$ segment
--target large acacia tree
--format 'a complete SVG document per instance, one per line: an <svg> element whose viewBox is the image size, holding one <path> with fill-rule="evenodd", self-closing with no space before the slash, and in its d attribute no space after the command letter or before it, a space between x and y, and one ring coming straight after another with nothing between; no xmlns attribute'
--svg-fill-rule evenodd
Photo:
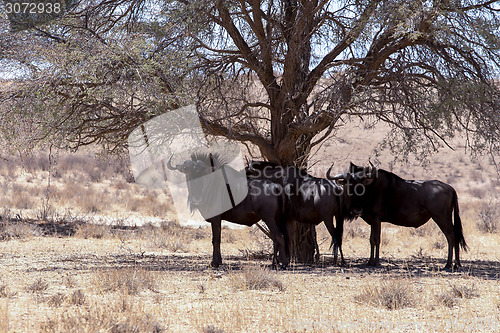
<svg viewBox="0 0 500 333"><path fill-rule="evenodd" d="M24 80L0 96L3 131L8 138L29 134L29 143L50 139L61 139L74 148L91 143L102 143L110 149L122 146L129 132L144 121L181 105L196 103L202 123L208 135L226 137L257 147L263 157L279 164L306 167L310 150L335 132L335 128L355 117L389 123L393 129L389 148L402 153L427 154L445 144L458 131L467 131L467 144L472 151L498 154L500 138L499 91L496 80L500 63L500 7L497 1L414 1L350 0L338 1L316 0L301 1L283 0L194 1L111 0L107 1L83 1L60 20L14 34L5 32L1 36L0 57L23 67ZM314 251L310 245L315 228L299 227L296 240L301 260L311 260ZM24 131L14 130L13 124L22 124Z"/></svg>

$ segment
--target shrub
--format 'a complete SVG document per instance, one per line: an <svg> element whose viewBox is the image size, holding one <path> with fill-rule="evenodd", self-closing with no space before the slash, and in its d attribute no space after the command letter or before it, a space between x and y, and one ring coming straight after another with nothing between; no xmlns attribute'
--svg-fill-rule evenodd
<svg viewBox="0 0 500 333"><path fill-rule="evenodd" d="M98 271L95 276L95 283L102 291L122 291L126 294L131 295L135 295L144 290L148 290L155 291L157 286L157 280L153 273L140 268L125 268L123 269L114 269Z"/></svg>
<svg viewBox="0 0 500 333"><path fill-rule="evenodd" d="M49 284L42 278L37 278L39 279L35 280L32 284L27 287L27 291L29 292L36 293L42 292L48 289Z"/></svg>
<svg viewBox="0 0 500 333"><path fill-rule="evenodd" d="M488 203L484 204L482 208L479 213L479 220L477 224L478 229L484 233L498 233L499 229L500 210L498 208L498 204L491 199Z"/></svg>
<svg viewBox="0 0 500 333"><path fill-rule="evenodd" d="M356 301L377 306L380 306L392 310L402 309L401 308L414 306L416 301L414 288L411 285L407 280L392 280L388 281L383 281L380 285L372 286L366 286L361 294L355 297Z"/></svg>
<svg viewBox="0 0 500 333"><path fill-rule="evenodd" d="M467 285L463 284L464 285L459 285L455 284L451 285L451 290L454 296L457 297L461 298L470 299L475 297L479 297L478 291L476 286L473 282L471 285Z"/></svg>
<svg viewBox="0 0 500 333"><path fill-rule="evenodd" d="M85 295L82 290L78 289L79 290L74 291L72 295L71 294L70 302L71 304L80 306L84 304L86 300L86 299Z"/></svg>
<svg viewBox="0 0 500 333"><path fill-rule="evenodd" d="M240 274L232 276L232 280L233 284L237 289L246 290L250 289L251 290L277 289L280 291L284 291L285 287L281 280L280 280L275 272L272 272L268 269L263 268L259 266L245 266Z"/></svg>

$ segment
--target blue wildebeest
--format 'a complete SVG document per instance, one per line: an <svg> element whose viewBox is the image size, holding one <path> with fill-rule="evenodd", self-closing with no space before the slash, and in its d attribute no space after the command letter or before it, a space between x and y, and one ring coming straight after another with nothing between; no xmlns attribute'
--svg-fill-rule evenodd
<svg viewBox="0 0 500 333"><path fill-rule="evenodd" d="M354 195L351 199L351 209L355 209L361 212L361 218L371 225L371 233L370 238L371 252L368 266L375 266L379 264L379 254L381 227L381 222L387 222L401 226L418 228L427 222L430 218L434 220L446 237L448 244L448 257L445 269L452 269L453 249L455 249L455 268L461 267L459 254L460 248L467 250L467 246L464 238L460 216L457 193L453 187L438 180L417 181L403 179L393 173L373 167L360 167L351 163L349 173L331 177L327 175L329 179L340 181L348 186L363 184L365 188L363 195ZM454 216L454 223L451 221Z"/></svg>
<svg viewBox="0 0 500 333"><path fill-rule="evenodd" d="M198 210L205 220L211 224L212 230L213 255L212 266L217 267L223 263L220 250L221 236L221 219L238 224L252 226L262 219L269 229L274 248L273 267L278 264L278 251L279 253L279 261L284 269L288 264L285 247L285 240L279 226L284 212L284 195L281 186L268 180L258 179L247 179L248 193L242 201L231 208L215 216L211 214L214 205L218 205L222 193L227 194L230 189L228 180L240 176L239 172L231 167L217 154L193 153L191 158L176 166L172 166L172 155L166 166L171 170L176 170L185 174L188 187L188 201L191 211ZM217 182L203 177L224 166L225 182ZM198 179L203 181L192 181Z"/></svg>
<svg viewBox="0 0 500 333"><path fill-rule="evenodd" d="M293 166L283 167L271 162L254 161L249 164L247 171L248 176L264 179L269 179L274 182L279 183L285 189L286 197L286 210L287 230L284 232L287 245L287 255L290 256L290 243L289 239L290 235L290 221L296 221L302 223L317 225L323 221L332 238L332 242L334 255L334 263L338 265L338 251L340 251L341 259L341 263L345 264L341 246L343 229L343 221L347 217L349 198L344 191L343 187L328 179L318 178L308 174L305 170ZM333 221L334 216L336 221L336 228Z"/></svg>

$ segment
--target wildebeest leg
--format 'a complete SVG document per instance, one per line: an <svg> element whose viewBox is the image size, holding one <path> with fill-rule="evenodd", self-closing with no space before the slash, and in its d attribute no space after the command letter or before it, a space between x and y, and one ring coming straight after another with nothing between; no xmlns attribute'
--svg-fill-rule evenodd
<svg viewBox="0 0 500 333"><path fill-rule="evenodd" d="M281 262L282 268L286 268L288 264L286 250L285 238L275 222L276 221L270 220L272 221L264 221L268 227L273 241L273 247L274 251L273 258L273 267L277 267L278 262L277 258L279 253L279 262ZM279 247L279 251L278 250Z"/></svg>
<svg viewBox="0 0 500 333"><path fill-rule="evenodd" d="M370 243L371 249L370 254L370 258L367 264L369 266L377 266L379 263L379 249L380 245L381 225L381 221L378 219L374 219L376 220L371 221L371 228Z"/></svg>
<svg viewBox="0 0 500 333"><path fill-rule="evenodd" d="M344 219L338 213L335 218L336 220L336 226L335 231L336 237L336 241L338 245L338 250L340 251L341 261L341 265L345 265L346 263L344 259L342 248L343 234L343 229Z"/></svg>
<svg viewBox="0 0 500 333"><path fill-rule="evenodd" d="M453 254L453 250L455 246L455 237L453 229L452 221L451 220L451 215L449 219L445 217L433 217L434 220L446 237L448 244L448 255L447 262L444 268L445 269L451 269L452 267Z"/></svg>
<svg viewBox="0 0 500 333"><path fill-rule="evenodd" d="M461 266L460 259L460 255L459 253L460 251L459 246L460 248L459 242L455 240L455 263L454 267L455 269L459 269Z"/></svg>
<svg viewBox="0 0 500 333"><path fill-rule="evenodd" d="M220 267L218 266L222 264L222 259L220 250L221 238L221 219L219 218L215 218L211 221L212 231L212 235L213 253L213 257L211 265L215 268Z"/></svg>

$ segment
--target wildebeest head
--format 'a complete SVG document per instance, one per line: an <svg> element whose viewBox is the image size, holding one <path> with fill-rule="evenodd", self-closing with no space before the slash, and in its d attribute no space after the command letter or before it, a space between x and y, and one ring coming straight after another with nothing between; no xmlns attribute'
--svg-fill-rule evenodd
<svg viewBox="0 0 500 333"><path fill-rule="evenodd" d="M363 199L370 185L378 178L378 172L371 162L369 167L361 167L357 166L351 162L349 172L343 173L332 177L330 174L332 168L331 166L327 173L327 178L334 181L343 186L344 190L343 192L349 197L349 202L350 208L348 213L350 219L362 215Z"/></svg>
<svg viewBox="0 0 500 333"><path fill-rule="evenodd" d="M192 160L187 160L180 164L175 166L172 165L172 154L167 163L168 169L178 171L185 174L189 195L189 201L192 207L195 208L199 206L207 192L210 185L210 181L203 177L208 175L213 171L213 167L205 161L192 156Z"/></svg>

